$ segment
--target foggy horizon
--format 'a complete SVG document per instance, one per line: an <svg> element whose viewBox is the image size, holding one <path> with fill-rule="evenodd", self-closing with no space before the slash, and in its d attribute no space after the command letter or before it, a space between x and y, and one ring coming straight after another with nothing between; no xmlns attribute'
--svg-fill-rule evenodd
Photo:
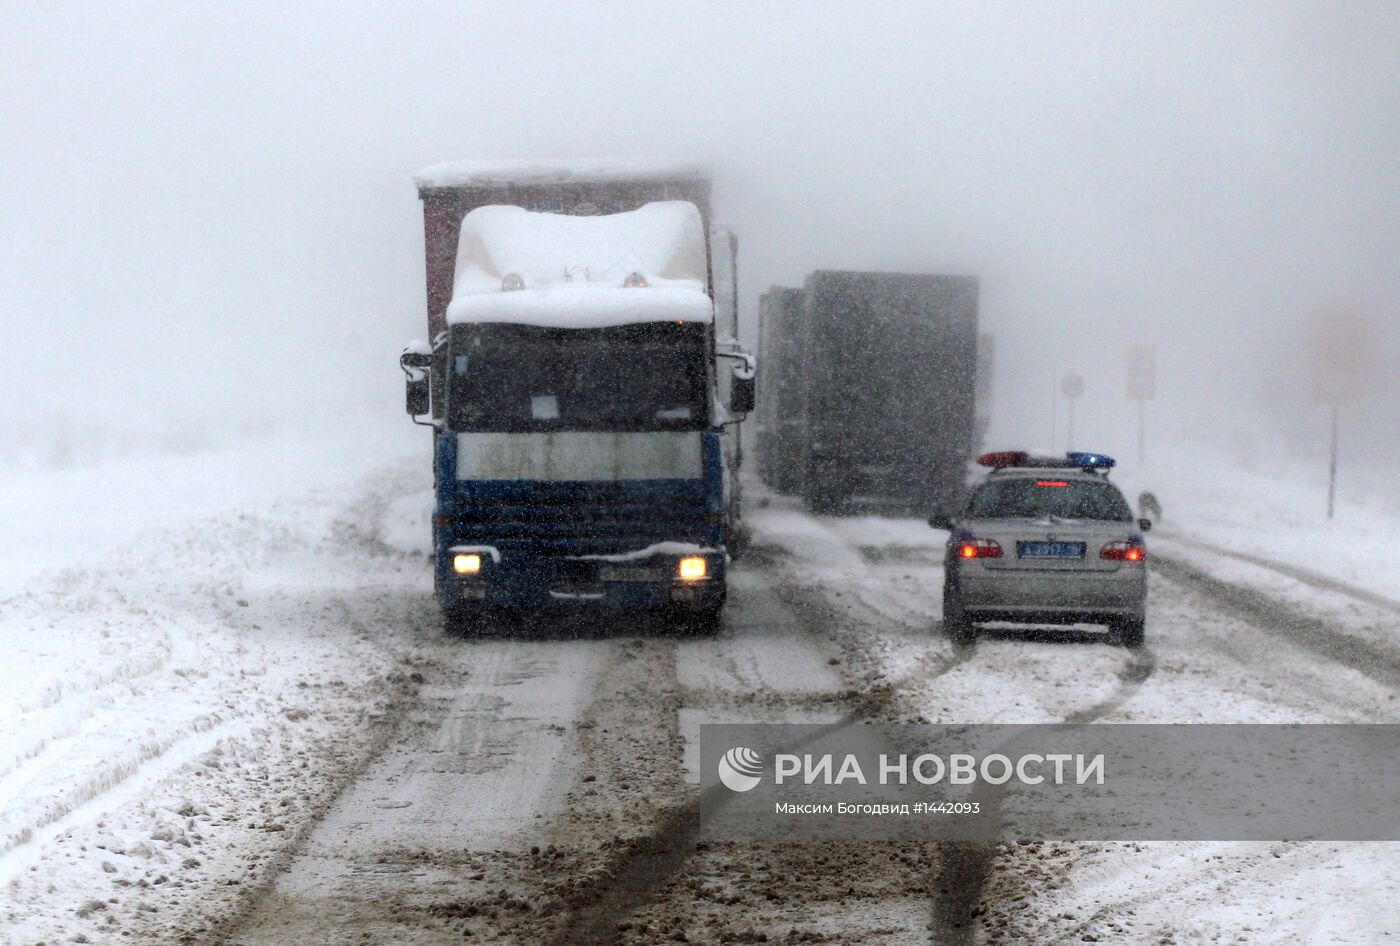
<svg viewBox="0 0 1400 946"><path fill-rule="evenodd" d="M872 12L832 5L781 5L717 14L706 5L674 5L658 20L646 5L607 2L559 9L540 4L485 10L252 6L8 4L4 181L0 185L5 401L0 423L20 450L43 450L57 429L104 444L221 440L227 435L399 410L398 348L424 334L421 211L410 177L424 165L454 159L668 156L713 166L717 217L738 230L745 340L756 338L757 295L822 268L971 273L982 279L982 328L997 338L992 444L1047 443L1055 371L1087 378L1076 421L1079 444L1118 450L1131 443L1132 406L1123 395L1126 347L1140 341L1159 346L1159 394L1148 410L1155 423L1216 438L1257 438L1260 452L1320 453L1327 411L1311 402L1305 339L1315 312L1342 305L1370 314L1376 343L1367 399L1344 413L1347 449L1371 454L1400 437L1400 414L1385 396L1396 385L1400 118L1400 9L1392 5L899 5Z"/></svg>

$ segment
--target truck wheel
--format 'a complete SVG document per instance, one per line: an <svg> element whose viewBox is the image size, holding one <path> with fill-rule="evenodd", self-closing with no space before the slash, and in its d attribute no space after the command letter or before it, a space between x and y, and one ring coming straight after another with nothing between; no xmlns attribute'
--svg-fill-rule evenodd
<svg viewBox="0 0 1400 946"><path fill-rule="evenodd" d="M1143 646L1145 641L1145 618L1141 617L1118 619L1113 626L1115 640L1122 646L1129 648L1139 648Z"/></svg>
<svg viewBox="0 0 1400 946"><path fill-rule="evenodd" d="M479 608L444 608L443 613L443 626L446 636L458 639L471 639L483 636L487 627L486 615Z"/></svg>
<svg viewBox="0 0 1400 946"><path fill-rule="evenodd" d="M829 489L821 489L804 493L803 499L805 509L809 512L821 515L833 515L842 511L846 502L845 498L839 494Z"/></svg>
<svg viewBox="0 0 1400 946"><path fill-rule="evenodd" d="M976 626L968 619L959 594L945 582L943 597L943 626L946 634L954 644L970 644L976 640Z"/></svg>
<svg viewBox="0 0 1400 946"><path fill-rule="evenodd" d="M684 609L671 611L669 617L671 627L676 633L689 636L704 637L712 636L718 633L722 625L722 606L697 611L685 610Z"/></svg>
<svg viewBox="0 0 1400 946"><path fill-rule="evenodd" d="M722 627L722 608L713 608L690 615L689 632L694 635L707 637L716 635Z"/></svg>

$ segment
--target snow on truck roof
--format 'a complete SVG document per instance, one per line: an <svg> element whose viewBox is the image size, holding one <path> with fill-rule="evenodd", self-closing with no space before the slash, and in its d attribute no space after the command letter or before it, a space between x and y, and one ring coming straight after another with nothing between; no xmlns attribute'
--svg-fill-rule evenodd
<svg viewBox="0 0 1400 946"><path fill-rule="evenodd" d="M453 296L446 313L447 323L495 322L579 328L662 321L712 322L714 305L707 292L707 255L701 216L694 204L682 201L661 201L619 214L581 216L534 212L507 205L481 206L464 216L458 245Z"/></svg>
<svg viewBox="0 0 1400 946"><path fill-rule="evenodd" d="M594 159L566 161L561 160L467 161L441 163L424 168L413 177L418 189L434 188L474 187L650 180L665 180L687 178L707 178L711 175L705 167L696 164L661 160Z"/></svg>
<svg viewBox="0 0 1400 946"><path fill-rule="evenodd" d="M653 322L683 322L710 323L713 318L713 303L704 292L663 288L634 289L583 285L537 290L508 291L470 297L461 306L456 299L447 310L448 324L477 323L504 323L564 328L596 328Z"/></svg>

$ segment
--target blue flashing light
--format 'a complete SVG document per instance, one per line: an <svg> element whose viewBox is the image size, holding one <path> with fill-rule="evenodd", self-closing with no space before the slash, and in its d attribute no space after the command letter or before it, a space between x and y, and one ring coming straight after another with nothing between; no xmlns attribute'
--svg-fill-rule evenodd
<svg viewBox="0 0 1400 946"><path fill-rule="evenodd" d="M1066 452L1066 458L1076 465L1089 469L1099 469L1106 470L1115 466L1116 462L1113 458L1097 453L1077 451Z"/></svg>

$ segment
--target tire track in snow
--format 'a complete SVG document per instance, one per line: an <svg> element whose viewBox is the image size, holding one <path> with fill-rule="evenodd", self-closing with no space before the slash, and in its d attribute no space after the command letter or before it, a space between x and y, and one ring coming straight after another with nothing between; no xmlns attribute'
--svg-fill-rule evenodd
<svg viewBox="0 0 1400 946"><path fill-rule="evenodd" d="M1400 658L1334 624L1302 613L1269 597L1265 593L1215 577L1194 565L1159 553L1153 557L1153 566L1172 580L1260 630L1285 639L1328 659L1338 662L1388 687L1400 689Z"/></svg>
<svg viewBox="0 0 1400 946"><path fill-rule="evenodd" d="M0 810L0 886L4 886L39 855L38 848L74 825L96 817L124 801L139 797L183 766L212 750L223 741L248 734L249 727L245 719L226 721L214 714L197 720L178 733L142 744L134 754L96 770L85 772L81 780L70 784L60 793L45 798L35 811L19 813L27 816L10 825L3 824L8 813Z"/></svg>
<svg viewBox="0 0 1400 946"><path fill-rule="evenodd" d="M1393 678L1394 657L1315 618L1301 619L1297 611L1265 596L1198 573L1185 575L1171 571L1174 562L1169 561L1161 574L1200 594L1202 584L1210 583L1212 606L1267 632L1295 637L1302 633L1311 649L1344 662L1390 685ZM995 845L960 844L943 846L940 866L933 879L941 896L933 901L935 942L972 943L980 931L974 922L987 906L982 903L995 860ZM1151 678L1157 667L1157 655L1145 650L1130 655L1129 662L1119 670L1116 690L1105 700L1065 715L1065 723L1090 723L1110 715L1124 705ZM1273 569L1319 589L1346 594L1362 602L1393 610L1394 601L1288 566ZM1233 873L1293 856L1293 852L1266 851L1256 854L1242 852L1226 870ZM1180 879L1182 888L1209 882L1194 875ZM1267 568L1278 564L1250 557L1236 556ZM1073 939L1092 927L1088 922L1077 925ZM1096 923L1110 915L1100 909L1091 920Z"/></svg>
<svg viewBox="0 0 1400 946"><path fill-rule="evenodd" d="M9 802L32 776L70 750L76 737L92 732L118 702L133 695L137 684L169 667L172 658L173 642L165 627L155 622L159 636L147 642L153 649L103 665L80 667L77 674L50 680L29 692L22 691L12 699L19 713L10 719L7 733L0 733L0 810ZM79 593L65 587L73 581L73 573L63 573L61 590L49 593L63 600L62 612L79 614L84 608L70 600L76 594L86 598L105 597L124 607L129 617L150 618L145 608L133 607L119 589L108 586ZM25 620L8 611L22 601L37 605L37 595L32 593L6 600L0 621ZM35 626L50 619L39 613L28 617Z"/></svg>
<svg viewBox="0 0 1400 946"><path fill-rule="evenodd" d="M1129 700L1154 673L1158 662L1155 654L1145 647L1129 651L1129 659L1116 675L1119 683L1115 691L1106 699L1089 707L1069 713L1064 718L1064 723L1074 725L1089 724L1108 716Z"/></svg>
<svg viewBox="0 0 1400 946"><path fill-rule="evenodd" d="M957 841L941 843L933 883L941 895L932 904L932 923L936 934L931 943L970 946L977 938L976 919L989 909L983 902L994 869L998 844L990 841ZM1086 725L1106 717L1128 701L1152 675L1158 660L1150 650L1142 648L1128 652L1131 656L1118 673L1118 686L1111 696L1086 708L1069 713L1063 719L1064 725ZM999 820L1006 787L980 784L971 796L991 818Z"/></svg>
<svg viewBox="0 0 1400 946"><path fill-rule="evenodd" d="M720 785L713 785L691 800L668 811L651 831L633 840L600 871L609 883L596 889L593 896L575 906L563 927L547 941L548 946L615 946L623 941L626 931L625 920L671 881L694 854L696 839L708 822L718 813L731 797L729 790ZM783 751L794 752L818 738L864 722L864 714L857 709L838 721L813 732L809 737L784 747Z"/></svg>
<svg viewBox="0 0 1400 946"><path fill-rule="evenodd" d="M714 785L662 814L652 829L624 846L600 869L607 882L593 889L591 896L574 906L562 927L547 942L549 946L575 946L582 943L612 946L629 940L628 919L651 901L692 861L698 835L731 797L727 789ZM751 550L745 562L757 562L776 579L767 583L767 590L796 614L804 632L814 638L833 641L845 651L848 643L839 629L838 614L817 588L799 582L777 562L771 550ZM896 687L886 685L862 689L853 687L818 702L825 709L846 708L841 718L787 748L794 752L816 738L873 720L890 721ZM934 653L927 664L931 678L945 674L971 657L972 647L952 653ZM792 706L805 707L812 704L813 695L801 691L773 696L792 699ZM724 694L712 695L710 701L725 700ZM741 706L749 703L740 696Z"/></svg>
<svg viewBox="0 0 1400 946"><path fill-rule="evenodd" d="M1186 674L1194 667L1209 665L1217 687L1228 687L1241 705L1237 713L1233 704L1223 717L1211 716L1200 721L1257 718L1249 706L1266 706L1270 713L1257 721L1375 722L1395 717L1400 708L1390 706L1387 711L1377 700L1389 702L1391 690L1334 663L1315 659L1307 649L1289 647L1279 648L1273 636L1228 611L1214 607L1202 608L1202 598L1159 571L1154 575L1154 624L1171 626L1177 632L1189 630L1191 638L1164 641L1164 672ZM1267 664L1261 663L1261 653L1270 655ZM1339 671L1351 680L1341 683ZM1186 722L1172 715L1168 721Z"/></svg>
<svg viewBox="0 0 1400 946"><path fill-rule="evenodd" d="M45 727L40 720L20 719L23 726L34 729L30 744L12 756L14 763L7 768L0 770L0 812L4 811L29 783L36 779L43 771L63 760L85 738L98 731L113 718L112 708L116 702L116 695L106 694L104 698L91 701L81 714L66 719L61 725Z"/></svg>
<svg viewBox="0 0 1400 946"><path fill-rule="evenodd" d="M1048 942L1112 942L1127 935L1117 920L1132 918L1144 904L1196 894L1197 901L1215 904L1229 901L1231 888L1252 882L1254 873L1262 869L1293 873L1335 857L1335 847L1327 842L1153 842L1146 857L1129 858L1145 849L1133 842L1117 842L1116 847L1132 849L1113 853L1115 860L1076 871L1075 887L1105 890L1094 897L1088 915L1076 920L1073 915L1084 912L1086 889L1063 889L1043 899L1042 914L1065 922L1045 930ZM1147 885L1125 893L1112 891L1113 883L1127 874L1160 869L1169 866L1171 873ZM1290 933L1288 942L1313 942L1295 930ZM1137 931L1136 941L1157 941L1157 935ZM1163 941L1178 942L1179 930L1164 937ZM1170 863L1189 859L1190 867Z"/></svg>
<svg viewBox="0 0 1400 946"><path fill-rule="evenodd" d="M753 548L749 553L761 566L777 573L780 578L771 588L781 601L803 616L808 627L818 628L841 648L853 696L862 702L869 717L895 721L921 717L923 707L918 701L902 700L903 715L898 715L893 699L896 694L906 695L915 687L927 687L977 656L977 643L950 644L924 599L912 600L913 595L884 587L874 600L863 594L842 595L838 604L827 595L828 584L814 582L793 568L797 561L787 549L778 545ZM907 669L898 677L889 678L879 666L881 655L871 654L871 637L846 625L854 616L862 628L868 624L893 630L917 651ZM851 671L864 668L864 678L854 678ZM909 633L917 628L927 628L926 632Z"/></svg>
<svg viewBox="0 0 1400 946"><path fill-rule="evenodd" d="M42 888L42 877L97 832L131 830L119 820L187 779L209 753L221 748L252 756L287 723L279 700L244 702L243 679L260 677L271 669L272 654L284 652L291 628L300 628L324 653L333 639L360 662L389 665L414 652L420 633L400 628L386 641L385 622L401 616L394 599L331 579L286 594L257 587L252 610L235 590L248 577L262 578L286 556L314 557L346 546L345 537L286 523L291 502L278 502L269 510L200 520L219 555L195 569L180 560L180 541L141 542L116 570L54 572L51 592L11 597L0 608L11 627L55 625L83 645L68 651L67 675L48 682L27 676L28 690L14 695L13 736L0 747L0 881L33 916L67 913L50 905L55 898L81 896L82 886ZM207 921L256 888L260 876L299 835L294 819L290 831L250 839L232 828L239 849L264 865L220 884L207 870L193 881L204 896L169 895L167 888L123 897L123 923L144 920L157 927L189 921L186 929L199 934ZM391 713L403 710L405 683L392 680L366 702L388 701ZM256 623L292 601L305 613L290 616L265 632ZM351 756L375 751L374 736L382 727L370 713L368 738L352 747ZM153 903L166 894L159 911L132 915L133 896ZM360 560L374 553L357 543L337 558ZM384 489L392 477L377 476L365 486L371 494ZM305 811L312 819L325 794L308 795ZM330 744L314 732L302 741L321 752ZM114 814L118 828L93 827ZM223 801L237 806L243 798L234 790ZM337 620L327 610L337 609L355 619ZM207 860L225 860L222 849ZM256 649L270 641L267 655Z"/></svg>
<svg viewBox="0 0 1400 946"><path fill-rule="evenodd" d="M168 635L154 653L118 662L107 670L95 670L76 681L53 680L36 694L16 701L23 713L28 714L58 706L70 697L89 698L94 690L116 685L133 683L162 670L169 664L171 646Z"/></svg>
<svg viewBox="0 0 1400 946"><path fill-rule="evenodd" d="M994 866L997 845L990 842L936 842L927 886L930 893L930 942L938 944L972 944L978 935L975 920L987 909L982 902ZM935 680L979 656L975 642L946 651L926 650L907 674L883 682L878 703L867 707L875 718L898 722L910 718L923 719L924 703ZM855 597L856 613L877 627L892 624L905 630L918 623L915 614L933 618L930 601L884 584L867 595L857 583ZM1096 703L1061 717L1064 724L1088 724L1108 716L1130 700L1153 675L1158 661L1149 649L1128 651L1128 660L1120 667L1113 693ZM834 618L837 614L836 605L822 593L824 588L790 573L777 590L793 606ZM861 579L880 578L869 565L880 558L868 544L854 546L865 566ZM975 796L994 816L1000 807L1002 790L988 787ZM869 640L845 635L847 652L869 647ZM832 540L850 545L839 525L825 527ZM878 665L882 655L875 654L868 657ZM932 640L947 641L942 633ZM934 672L920 674L926 666Z"/></svg>
<svg viewBox="0 0 1400 946"><path fill-rule="evenodd" d="M1228 617L1243 621L1253 629L1287 639L1305 649L1331 658L1386 684L1397 678L1393 658L1378 652L1374 647L1320 620L1302 614L1262 592L1219 579L1194 566L1158 552L1152 565L1164 579ZM1252 870L1271 867L1306 854L1307 845L1287 843L1270 845L1234 846L1239 848L1184 873L1177 869L1168 884L1153 883L1151 891L1136 891L1096 905L1088 917L1065 927L1056 927L1048 934L1056 942L1081 939L1115 917L1131 915L1132 907L1145 901L1215 883L1223 889ZM1124 684L1115 696L1067 717L1067 722L1093 722L1118 709L1151 674L1157 660L1144 650L1139 659L1119 673ZM991 845L980 851L969 849L954 854L953 868L973 877L985 870L981 882L984 889L989 885L995 864L995 848ZM1096 876L1112 876L1143 868L1142 862L1124 858L1096 868ZM1068 916L1053 897L1038 901L1037 915ZM977 929L969 922L955 942L973 943ZM971 905L967 917L974 921L986 907L979 902ZM1007 889L1002 895L1024 896L1024 889ZM1083 907L1083 900L1072 903L1077 913ZM1153 860L1178 856L1173 851ZM1100 938L1115 935L1099 931Z"/></svg>
<svg viewBox="0 0 1400 946"><path fill-rule="evenodd" d="M1250 553L1230 549L1202 540L1170 531L1165 536L1169 541L1261 567L1298 581L1317 589L1340 594L1365 604L1400 615L1400 601L1340 580L1311 569L1274 560Z"/></svg>

